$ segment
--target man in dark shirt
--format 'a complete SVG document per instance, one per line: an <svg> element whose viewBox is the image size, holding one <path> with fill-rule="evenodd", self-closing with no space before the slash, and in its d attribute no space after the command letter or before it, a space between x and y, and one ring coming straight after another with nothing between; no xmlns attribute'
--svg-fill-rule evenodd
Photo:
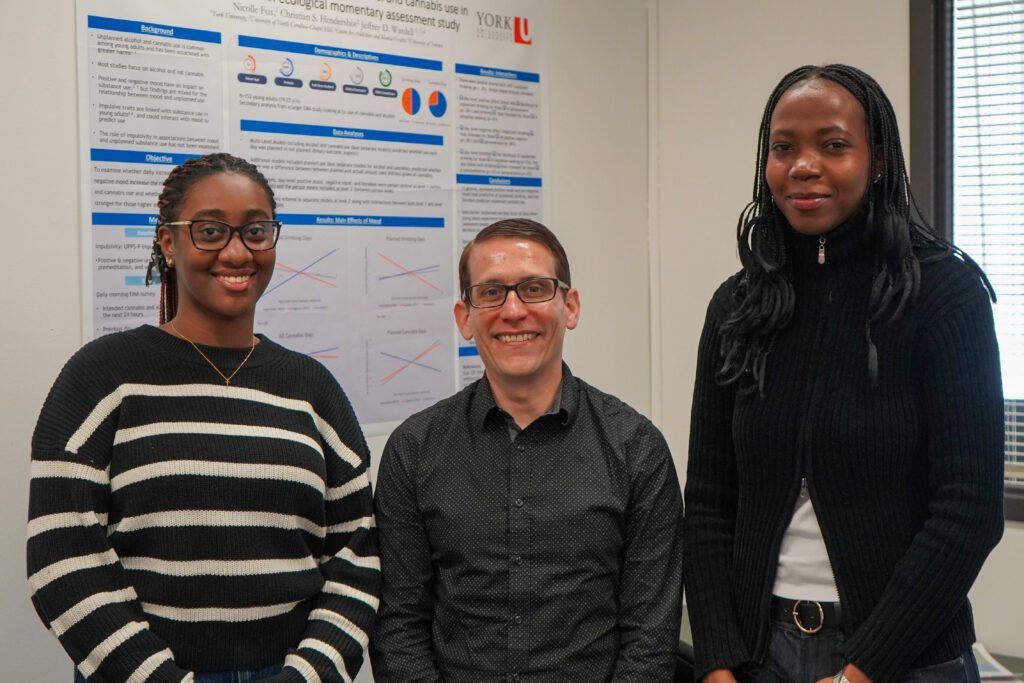
<svg viewBox="0 0 1024 683"><path fill-rule="evenodd" d="M370 647L376 682L586 681L671 681L681 616L681 494L675 470L663 435L647 420L624 403L574 377L561 359L565 331L578 325L580 294L571 287L568 260L556 237L544 225L528 220L503 220L484 229L464 250L458 267L463 298L455 305L455 318L463 338L476 341L486 376L457 394L409 418L391 435L382 457L375 502L384 584L378 622Z"/></svg>

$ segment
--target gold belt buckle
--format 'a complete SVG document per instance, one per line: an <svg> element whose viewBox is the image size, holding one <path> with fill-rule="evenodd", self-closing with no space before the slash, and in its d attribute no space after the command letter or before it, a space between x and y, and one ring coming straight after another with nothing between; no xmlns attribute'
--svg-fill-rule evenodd
<svg viewBox="0 0 1024 683"><path fill-rule="evenodd" d="M793 607L792 614L794 622L801 631L808 634L814 634L822 629L824 622L824 611L819 601L809 601L797 600ZM815 628L811 629L804 626L800 619L798 610L801 603L804 602L816 605L819 613L819 625Z"/></svg>

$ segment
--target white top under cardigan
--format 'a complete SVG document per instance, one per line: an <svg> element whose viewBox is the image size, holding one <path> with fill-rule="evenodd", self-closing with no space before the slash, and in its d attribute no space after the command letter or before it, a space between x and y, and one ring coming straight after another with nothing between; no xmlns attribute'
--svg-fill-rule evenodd
<svg viewBox="0 0 1024 683"><path fill-rule="evenodd" d="M791 521L785 532L780 548L773 594L780 597L799 600L810 600L822 602L838 602L839 598L831 565L817 518L810 498L805 487L797 500Z"/></svg>

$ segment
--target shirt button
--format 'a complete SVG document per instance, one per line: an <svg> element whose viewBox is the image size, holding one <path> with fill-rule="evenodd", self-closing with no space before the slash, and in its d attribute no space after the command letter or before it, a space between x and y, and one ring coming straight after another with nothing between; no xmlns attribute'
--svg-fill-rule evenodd
<svg viewBox="0 0 1024 683"><path fill-rule="evenodd" d="M516 498L514 501L514 505L517 507L522 507L524 503L524 501L520 498Z"/></svg>
<svg viewBox="0 0 1024 683"><path fill-rule="evenodd" d="M523 445L519 444L516 445L516 449L518 452L522 452L525 450Z"/></svg>
<svg viewBox="0 0 1024 683"><path fill-rule="evenodd" d="M522 563L522 557L519 555L514 555L511 559L512 563L516 566L520 566Z"/></svg>
<svg viewBox="0 0 1024 683"><path fill-rule="evenodd" d="M523 616L516 614L513 618L514 623L518 625L523 623Z"/></svg>
<svg viewBox="0 0 1024 683"><path fill-rule="evenodd" d="M508 675L508 680L513 683L517 683L520 679L520 677L518 673L513 673Z"/></svg>

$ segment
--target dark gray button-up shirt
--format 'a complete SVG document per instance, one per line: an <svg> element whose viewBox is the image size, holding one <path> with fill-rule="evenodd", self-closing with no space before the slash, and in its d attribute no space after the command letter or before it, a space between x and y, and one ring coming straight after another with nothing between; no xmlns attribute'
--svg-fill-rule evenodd
<svg viewBox="0 0 1024 683"><path fill-rule="evenodd" d="M376 681L671 681L679 632L681 603L681 493L673 464L663 436L648 420L620 401L574 377L564 365L561 394L553 409L513 436L485 377L459 393L410 418L394 432L385 449L378 478L375 510L380 537L384 589L378 624L370 644Z"/></svg>

